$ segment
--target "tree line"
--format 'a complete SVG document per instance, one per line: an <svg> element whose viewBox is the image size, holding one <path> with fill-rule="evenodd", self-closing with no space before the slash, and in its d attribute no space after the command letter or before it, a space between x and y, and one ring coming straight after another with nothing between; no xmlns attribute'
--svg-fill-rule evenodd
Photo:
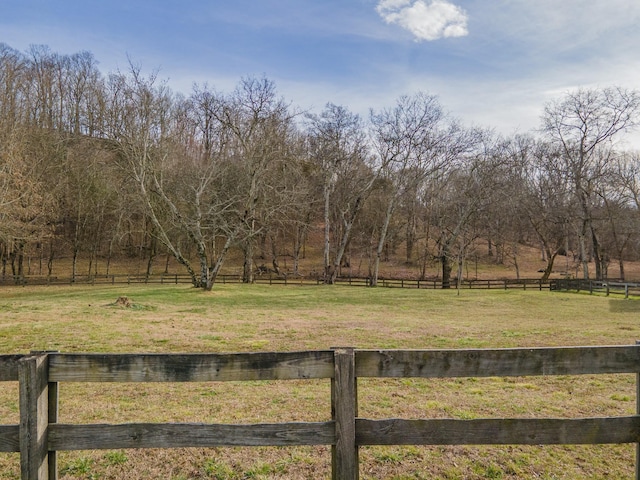
<svg viewBox="0 0 640 480"><path fill-rule="evenodd" d="M622 88L577 89L545 105L539 130L504 137L488 129L465 126L446 112L436 96L421 92L400 96L394 104L362 118L344 106L328 103L320 113L302 112L279 95L273 82L266 78L244 77L232 92L221 92L206 84L195 84L189 96L171 91L166 82L132 64L125 72L101 73L91 52L61 55L44 46L33 46L24 53L0 43L0 251L3 275L23 275L25 257L36 258L50 275L56 258L71 256L74 277L81 257L89 260L89 271L104 259L108 275L111 260L126 255L146 255L149 272L155 256L166 252L187 271L194 286L210 291L231 251L242 253L244 282L252 282L259 262L278 274L300 274L299 263L311 238L323 255L317 274L329 284L356 258L366 261L372 285L376 285L381 265L392 251L402 250L406 263L414 265L422 279L434 263L446 288L481 240L497 261L512 263L518 272L518 248L524 244L538 246L546 263L542 276L548 279L558 255L573 255L583 278L607 279L611 262L618 262L614 277L625 278L624 261L640 256L640 155L618 147L626 132L636 127L640 118L640 93ZM279 259L291 258L291 267L284 273Z"/></svg>

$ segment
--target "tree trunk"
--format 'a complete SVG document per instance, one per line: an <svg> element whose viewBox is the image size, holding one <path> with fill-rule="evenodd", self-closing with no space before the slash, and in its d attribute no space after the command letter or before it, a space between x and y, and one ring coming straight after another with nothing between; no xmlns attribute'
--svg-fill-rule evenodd
<svg viewBox="0 0 640 480"><path fill-rule="evenodd" d="M328 284L334 284L340 271L341 262L344 255L349 238L349 234L353 224L352 222L345 225L344 233L334 260L332 270L331 268Z"/></svg>
<svg viewBox="0 0 640 480"><path fill-rule="evenodd" d="M579 234L578 242L579 244L579 250L580 260L582 264L583 268L583 279L589 279L589 270L587 254L586 247L586 233L587 227L586 222L584 220L582 228Z"/></svg>
<svg viewBox="0 0 640 480"><path fill-rule="evenodd" d="M212 290L218 275L226 258L226 256L238 233L238 230L235 231L227 237L224 245L219 253L215 262L212 267L206 269L205 278L206 280L202 281L200 287L207 292Z"/></svg>
<svg viewBox="0 0 640 480"><path fill-rule="evenodd" d="M242 279L243 283L253 283L254 278L253 273L253 242L251 238L247 239L243 249L244 256L243 265L243 275Z"/></svg>
<svg viewBox="0 0 640 480"><path fill-rule="evenodd" d="M47 275L50 277L52 274L53 263L54 257L54 249L53 240L51 240L50 245L49 254L47 262Z"/></svg>
<svg viewBox="0 0 640 480"><path fill-rule="evenodd" d="M11 267L12 275L15 278L17 274L16 267L15 259L16 257L15 247L11 247L13 248L9 251L8 255L10 262Z"/></svg>
<svg viewBox="0 0 640 480"><path fill-rule="evenodd" d="M596 268L596 280L600 281L604 279L603 258L600 244L595 230L591 223L590 228L592 236L593 251Z"/></svg>
<svg viewBox="0 0 640 480"><path fill-rule="evenodd" d="M333 283L327 281L330 277L330 187L328 183L324 187L324 238L323 259L324 275L325 283Z"/></svg>
<svg viewBox="0 0 640 480"><path fill-rule="evenodd" d="M72 276L71 281L74 283L77 275L77 270L78 250L75 246L73 250L72 267Z"/></svg>
<svg viewBox="0 0 640 480"><path fill-rule="evenodd" d="M108 276L110 272L110 268L113 255L113 239L109 241L109 245L107 254L105 270L106 270L104 274Z"/></svg>
<svg viewBox="0 0 640 480"><path fill-rule="evenodd" d="M451 279L452 265L450 259L447 255L441 255L442 271L442 289L449 289L451 286Z"/></svg>
<svg viewBox="0 0 640 480"><path fill-rule="evenodd" d="M206 280L202 286L203 290L208 292L212 291L214 285L217 278L218 273L217 269L216 271L211 270L208 274Z"/></svg>
<svg viewBox="0 0 640 480"><path fill-rule="evenodd" d="M546 262L547 262L543 274L541 278L541 282L547 282L552 272L554 263L560 249L556 249L553 253L551 250L544 242L543 244L543 251L545 252Z"/></svg>
<svg viewBox="0 0 640 480"><path fill-rule="evenodd" d="M171 257L171 255L167 252L165 260L165 263L164 274L168 274L169 272L169 265Z"/></svg>
<svg viewBox="0 0 640 480"><path fill-rule="evenodd" d="M407 226L406 231L406 264L413 264L414 248L416 237L416 215L412 208L412 211L408 218Z"/></svg>
<svg viewBox="0 0 640 480"><path fill-rule="evenodd" d="M451 279L452 267L451 259L449 253L449 246L446 242L442 247L440 258L442 269L442 289L449 289L451 286Z"/></svg>
<svg viewBox="0 0 640 480"><path fill-rule="evenodd" d="M8 248L6 244L7 243L1 242L3 243L0 243L1 256L2 264L2 278L4 279L6 276L6 268L8 257Z"/></svg>
<svg viewBox="0 0 640 480"><path fill-rule="evenodd" d="M619 260L619 272L620 278L623 282L625 279L625 273L624 266L624 262L622 257L620 257Z"/></svg>
<svg viewBox="0 0 640 480"><path fill-rule="evenodd" d="M18 267L18 276L21 277L24 275L24 244L25 243L21 242L18 245L17 253Z"/></svg>
<svg viewBox="0 0 640 480"><path fill-rule="evenodd" d="M296 233L294 238L293 253L293 275L299 275L299 264L302 248L304 244L304 227L298 226L296 229Z"/></svg>
<svg viewBox="0 0 640 480"><path fill-rule="evenodd" d="M148 280L152 274L153 262L155 257L157 253L157 239L152 229L150 238L149 251L149 255L145 275L146 279Z"/></svg>
<svg viewBox="0 0 640 480"><path fill-rule="evenodd" d="M275 235L271 234L270 237L271 248L271 252L272 264L274 272L279 276L281 275L280 269L279 268L277 250L277 245L275 237ZM285 269L286 267L286 260L285 262Z"/></svg>
<svg viewBox="0 0 640 480"><path fill-rule="evenodd" d="M379 268L382 254L384 249L388 228L391 218L393 214L395 203L393 196L389 201L389 202L383 223L381 230L376 252L376 255L374 259L374 263L373 274L371 280L371 286L377 286L379 273Z"/></svg>
<svg viewBox="0 0 640 480"><path fill-rule="evenodd" d="M343 219L344 227L343 235L336 254L333 264L333 269L329 278L329 283L334 284L338 275L343 257L350 240L350 233L355 221L358 212L359 212L363 197L358 197L355 202L354 206L349 213L349 218Z"/></svg>

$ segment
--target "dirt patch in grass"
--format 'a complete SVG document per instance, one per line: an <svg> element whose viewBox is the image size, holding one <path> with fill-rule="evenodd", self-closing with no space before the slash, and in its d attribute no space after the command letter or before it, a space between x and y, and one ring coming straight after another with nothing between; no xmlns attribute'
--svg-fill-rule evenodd
<svg viewBox="0 0 640 480"><path fill-rule="evenodd" d="M132 300L125 296L121 296L114 302L113 306L121 307L126 308L132 308L134 304L133 304Z"/></svg>

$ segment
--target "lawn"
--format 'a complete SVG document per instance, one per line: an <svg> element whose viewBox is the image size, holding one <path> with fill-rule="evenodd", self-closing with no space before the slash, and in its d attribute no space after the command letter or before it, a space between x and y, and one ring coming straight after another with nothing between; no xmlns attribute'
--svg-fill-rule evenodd
<svg viewBox="0 0 640 480"><path fill-rule="evenodd" d="M446 291L343 287L221 285L208 294L185 286L10 288L0 289L0 353L26 353L32 350L57 350L65 352L216 352L322 350L335 346L366 348L478 348L632 344L640 335L640 301L592 295L525 291ZM359 380L359 415L370 418L579 417L634 414L635 410L635 375L614 376ZM60 422L73 423L175 422L236 423L295 421L324 421L330 418L329 381L274 382L167 384L62 384L60 391ZM361 479L476 478L631 478L635 455L633 445L617 446L509 447L367 447L361 449ZM62 479L164 478L168 479L329 478L330 452L325 446L290 448L239 448L62 452L59 462ZM0 424L18 423L17 384L0 384ZM18 478L19 467L17 454L0 454L0 478ZM126 296L133 302L130 309L114 304L118 296Z"/></svg>

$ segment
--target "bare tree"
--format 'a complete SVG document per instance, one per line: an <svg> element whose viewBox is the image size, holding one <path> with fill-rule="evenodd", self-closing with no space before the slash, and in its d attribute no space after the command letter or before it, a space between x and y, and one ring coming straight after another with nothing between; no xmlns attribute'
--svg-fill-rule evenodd
<svg viewBox="0 0 640 480"><path fill-rule="evenodd" d="M611 242L615 248L619 267L619 277L623 280L625 279L624 254L633 239L638 239L638 235L640 220L640 154L636 152L631 153L627 152L618 157L615 169L608 187L613 194L606 194L602 195L611 229Z"/></svg>
<svg viewBox="0 0 640 480"><path fill-rule="evenodd" d="M409 192L414 192L427 176L436 175L451 158L453 135L458 128L454 123L452 128L444 125L445 115L436 97L422 93L411 96L403 96L398 99L395 107L376 114L372 112L371 119L373 130L373 140L377 153L379 174L386 180L389 194L385 196L386 202L385 213L380 227L371 281L372 287L377 285L380 263L390 223L400 199Z"/></svg>
<svg viewBox="0 0 640 480"><path fill-rule="evenodd" d="M236 181L236 187L242 197L242 206L240 214L242 226L242 239L241 244L244 256L243 269L243 281L250 284L253 280L254 241L261 228L258 223L258 213L261 207L267 206L265 199L269 168L284 157L289 131L292 127L292 115L287 104L277 94L274 83L265 78L244 78L240 83L232 95L227 98L222 109L215 111L215 118L225 130L228 137L234 141L232 155L239 175ZM262 212L263 217L269 213Z"/></svg>
<svg viewBox="0 0 640 480"><path fill-rule="evenodd" d="M603 279L603 261L600 243L593 216L593 202L598 185L613 166L615 139L625 131L637 126L640 112L640 93L616 87L597 90L583 89L568 93L561 99L548 104L543 115L543 131L562 149L563 173L571 181L581 216L578 235L580 255L584 278L589 278L587 244L589 238L596 265L596 279Z"/></svg>
<svg viewBox="0 0 640 480"><path fill-rule="evenodd" d="M314 186L305 135L292 128L279 158L271 164L266 173L265 184L265 193L259 213L259 223L262 227L260 237L263 241L262 258L270 257L272 270L279 276L287 275L287 271L282 268L279 258L287 259L292 258L292 266L287 270L294 275L300 275L300 261L304 254L304 248L312 222L316 219L320 199ZM268 239L269 251L265 251Z"/></svg>
<svg viewBox="0 0 640 480"><path fill-rule="evenodd" d="M567 245L570 226L575 204L570 180L562 173L563 153L555 144L524 137L516 146L513 158L519 171L519 183L523 186L521 194L518 198L518 212L526 219L542 246L546 263L541 280L546 281L552 273L556 258L562 251L568 256Z"/></svg>
<svg viewBox="0 0 640 480"><path fill-rule="evenodd" d="M438 181L433 183L431 194L435 196L430 212L431 222L436 230L434 236L437 247L436 257L440 262L443 288L450 288L454 262L458 263L458 273L462 273L462 265L470 247L483 230L479 225L479 221L499 193L501 187L499 180L503 178L502 171L506 162L496 143L496 139L488 132L470 130L458 140L461 150L456 162L452 162Z"/></svg>
<svg viewBox="0 0 640 480"><path fill-rule="evenodd" d="M308 115L311 155L317 167L322 188L324 221L323 262L324 271L323 276L325 283L333 284L339 273L355 221L372 189L376 178L369 163L370 159L367 147L363 123L359 116L348 111L345 107L328 104L320 115ZM332 235L336 241L333 258L331 258L331 241Z"/></svg>
<svg viewBox="0 0 640 480"><path fill-rule="evenodd" d="M171 163L176 161L176 155L168 139L169 111L172 100L171 94L164 85L157 85L155 74L145 78L138 67L131 66L130 74L112 74L109 79L109 99L110 117L107 123L108 136L113 139L114 149L125 167L137 184L142 199L159 238L180 264L186 268L195 286L207 288L209 268L204 239L202 237L200 199L213 175L208 171L193 188L194 206L196 217L193 222L174 200L174 196L186 193L178 190L174 183L172 193L167 187L165 176L170 170ZM204 264L199 277L188 258L183 253L180 247L172 238L171 231L175 225L185 229L199 249L199 258ZM183 173L192 166L185 162Z"/></svg>

